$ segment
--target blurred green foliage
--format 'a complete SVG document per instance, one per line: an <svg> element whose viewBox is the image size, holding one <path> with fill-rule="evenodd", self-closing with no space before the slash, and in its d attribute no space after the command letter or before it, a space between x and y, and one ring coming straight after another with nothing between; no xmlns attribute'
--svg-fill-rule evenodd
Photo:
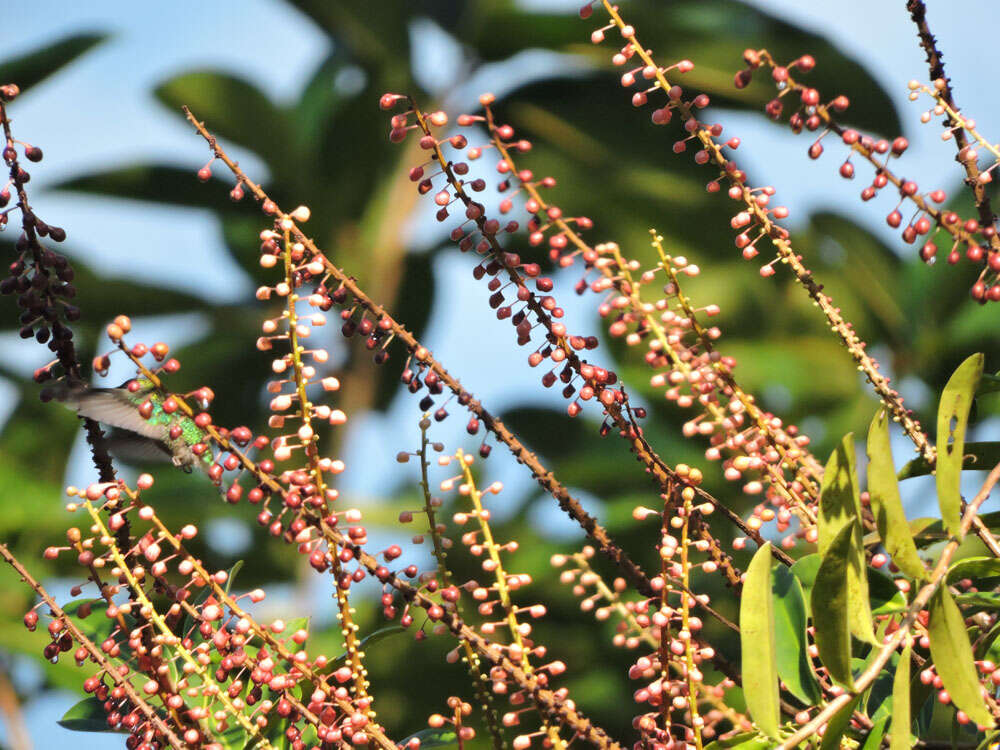
<svg viewBox="0 0 1000 750"><path fill-rule="evenodd" d="M536 146L523 162L537 174L557 176L556 201L569 212L595 219L595 239L615 238L630 256L649 261L648 229L656 226L673 254L687 255L705 269L685 290L697 304L721 303L722 352L738 357L740 382L791 421L810 420L826 427L815 453L824 457L839 434L865 428L875 407L853 367L801 290L781 274L766 282L734 251L727 200L706 194L707 171L669 152L677 131L653 127L632 108L608 61L608 48L588 44L591 26L569 14L529 12L510 0L424 3L292 0L329 37L330 51L308 78L297 101L282 106L254 82L217 70L185 70L156 88L165 118L178 117L185 103L225 141L252 152L267 166L266 188L281 206L310 205L309 230L323 249L420 337L431 313L435 258L453 245L410 253L400 228L415 211L429 211L405 176L416 157L416 145L391 146L377 100L384 91L409 91L434 104L411 75L411 29L420 18L434 22L461 45L463 78L525 50L544 49L576 56L584 63L533 70L533 82L502 93L496 111ZM844 215L814 214L793 242L863 337L888 355L896 380L915 374L934 392L973 346L995 361L1000 349L984 310L968 303L966 270L923 266L911 247L900 255ZM692 58L697 64L684 85L707 92L717 106L759 112L769 95L763 82L738 92L731 84L745 47L765 47L781 60L809 52L820 62L809 80L826 95L845 93L854 103L847 118L852 124L885 135L899 132L899 119L889 98L863 66L828 41L733 0L689 0L671 3L629 2L629 17L662 59ZM83 321L75 327L82 360L93 357L102 325L118 313L153 315L197 311L209 322L205 336L175 352L185 367L170 383L178 390L208 384L221 395L213 411L216 423L263 429L266 419L261 393L271 371L253 345L265 303L222 304L139 280L109 281L73 259ZM38 403L36 386L0 363L0 374L19 387L18 405L0 432L0 526L5 540L44 577L70 575L71 565L39 560L38 550L59 540L67 520L62 514L38 514L35 502L54 508L78 424L68 411ZM533 492L497 534L521 542L512 569L531 571L550 614L535 627L538 638L571 667L564 680L576 702L612 733L629 737L627 654L610 645L611 626L593 622L547 564L555 549L530 522L531 504L552 501ZM631 522L631 507L652 497L650 482L618 440L597 438L593 424L568 419L555 397L550 409L513 408L503 416L568 486L583 488L603 501L608 527L648 566L655 558L655 530ZM232 204L222 175L201 187L188 166L146 162L79 177L59 186L78 193L213 210L231 258L256 282L266 278L257 261L262 216L249 199ZM451 642L432 638L418 647L408 635L383 642L367 658L381 719L398 738L420 729L443 695L468 695L464 672L443 666ZM652 408L646 430L651 443L671 462L701 463L702 445L679 436L685 415L651 391L646 365L613 341L598 351L615 359L631 390L649 397ZM201 478L160 471L156 488L168 524L231 516L252 518L250 509L224 506ZM353 416L366 409L384 410L398 391L399 361L377 369L363 351L352 350L344 365L342 408ZM302 578L315 590L314 573L301 571L294 551L257 530L240 579L241 587ZM100 42L100 36L78 36L0 66L0 77L28 89ZM0 643L9 652L40 656L43 634L26 634L18 622L30 599L8 574L0 587ZM390 520L396 508L416 505L412 485L369 511ZM66 663L45 671L51 685L76 687L82 678ZM709 470L707 488L739 506L746 500ZM363 635L382 626L377 604L358 606ZM733 659L739 654L736 642L707 625L709 639ZM17 316L12 299L0 299L0 325L12 332ZM338 648L334 631L315 632L310 642L334 654ZM232 564L225 554L206 547L194 550L212 567ZM466 555L453 554L459 580L480 573ZM718 577L704 577L695 589L720 594ZM413 436L393 437L389 455L416 442ZM717 607L735 619L736 604L719 595ZM0 239L0 257L13 257L12 239ZM434 669L436 690L415 690ZM461 377L462 361L444 364Z"/></svg>

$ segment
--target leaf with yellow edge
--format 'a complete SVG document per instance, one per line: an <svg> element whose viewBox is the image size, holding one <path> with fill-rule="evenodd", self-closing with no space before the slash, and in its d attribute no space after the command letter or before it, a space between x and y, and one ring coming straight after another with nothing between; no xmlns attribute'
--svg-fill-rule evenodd
<svg viewBox="0 0 1000 750"><path fill-rule="evenodd" d="M856 478L853 433L848 433L843 438L829 458L824 471L821 487L820 510L817 521L819 554L824 554L842 528L860 515L860 498Z"/></svg>
<svg viewBox="0 0 1000 750"><path fill-rule="evenodd" d="M939 404L937 423L936 485L941 516L946 529L953 535L960 535L961 517L960 477L962 471L965 437L970 408L983 371L984 356L980 353L967 358L953 374L944 388Z"/></svg>
<svg viewBox="0 0 1000 750"><path fill-rule="evenodd" d="M994 727L994 720L984 701L963 616L958 606L945 586L940 586L930 600L928 630L931 657L937 672L954 705L966 713L975 723L988 727Z"/></svg>
<svg viewBox="0 0 1000 750"><path fill-rule="evenodd" d="M902 506L890 443L888 415L885 408L881 408L872 420L867 439L867 453L869 458L868 477L868 489L872 508L880 536L894 563L909 577L920 580L926 578L926 570L919 556Z"/></svg>
<svg viewBox="0 0 1000 750"><path fill-rule="evenodd" d="M744 696L750 716L761 732L773 739L779 739L780 709L771 579L772 556L770 543L765 543L755 554L747 570L740 605L741 646Z"/></svg>
<svg viewBox="0 0 1000 750"><path fill-rule="evenodd" d="M838 750L841 746L841 740L845 731L848 727L852 716L861 696L859 695L838 711L829 721L820 746L820 750Z"/></svg>
<svg viewBox="0 0 1000 750"><path fill-rule="evenodd" d="M842 528L826 551L822 559L811 594L811 606L816 644L822 664L826 667L831 678L849 690L853 690L853 677L851 669L851 647L848 610L849 606L848 579L854 524L849 524Z"/></svg>
<svg viewBox="0 0 1000 750"><path fill-rule="evenodd" d="M889 738L890 750L908 750L912 747L911 738L910 674L911 646L907 645L900 656L894 677L892 697L892 711Z"/></svg>
<svg viewBox="0 0 1000 750"><path fill-rule="evenodd" d="M848 552L846 572L848 587L847 611L851 633L860 640L875 645L874 627L869 600L869 592L862 530L860 521L861 515L860 497L856 475L853 433L847 433L830 456L825 468L821 489L819 514L817 519L819 552L823 556L844 527L851 526L855 531Z"/></svg>

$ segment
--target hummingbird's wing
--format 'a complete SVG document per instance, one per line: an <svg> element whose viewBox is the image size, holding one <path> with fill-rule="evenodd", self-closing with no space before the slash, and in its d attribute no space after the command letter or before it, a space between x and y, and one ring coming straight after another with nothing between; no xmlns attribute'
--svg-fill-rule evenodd
<svg viewBox="0 0 1000 750"><path fill-rule="evenodd" d="M131 400L127 391L120 389L98 389L87 387L76 386L65 389L53 396L70 408L74 408L80 415L111 426L120 428L154 440L165 441L169 438L168 426L144 419L139 413L138 404Z"/></svg>
<svg viewBox="0 0 1000 750"><path fill-rule="evenodd" d="M128 464L163 463L169 462L172 457L170 450L161 442L157 440L140 436L117 428L112 428L110 434L105 436L103 442L107 450L116 458Z"/></svg>

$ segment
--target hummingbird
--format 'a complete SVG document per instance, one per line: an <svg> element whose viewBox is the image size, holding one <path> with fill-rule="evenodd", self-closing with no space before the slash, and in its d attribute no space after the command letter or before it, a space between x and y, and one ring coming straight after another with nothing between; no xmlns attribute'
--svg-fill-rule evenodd
<svg viewBox="0 0 1000 750"><path fill-rule="evenodd" d="M209 436L189 417L182 413L169 413L163 408L164 396L149 379L141 376L130 380L116 388L96 388L83 383L59 383L46 394L81 415L114 428L105 439L109 452L125 461L144 461L170 459L174 465L188 473L196 467L207 472L214 459Z"/></svg>

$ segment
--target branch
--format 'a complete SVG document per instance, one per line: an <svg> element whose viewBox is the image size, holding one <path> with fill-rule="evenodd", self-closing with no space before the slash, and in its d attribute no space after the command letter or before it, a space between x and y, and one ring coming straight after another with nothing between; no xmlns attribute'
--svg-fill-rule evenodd
<svg viewBox="0 0 1000 750"><path fill-rule="evenodd" d="M855 681L855 691L843 693L825 706L813 719L780 745L780 750L791 750L803 741L816 735L819 729L858 695L864 692L875 680L894 652L903 642L920 613L927 605L934 593L946 578L951 560L960 545L961 539L972 527L978 511L1000 479L1000 462L989 474L978 493L966 509L962 519L960 534L952 538L945 547L928 582L921 588L911 604L898 628L883 645L874 658Z"/></svg>

